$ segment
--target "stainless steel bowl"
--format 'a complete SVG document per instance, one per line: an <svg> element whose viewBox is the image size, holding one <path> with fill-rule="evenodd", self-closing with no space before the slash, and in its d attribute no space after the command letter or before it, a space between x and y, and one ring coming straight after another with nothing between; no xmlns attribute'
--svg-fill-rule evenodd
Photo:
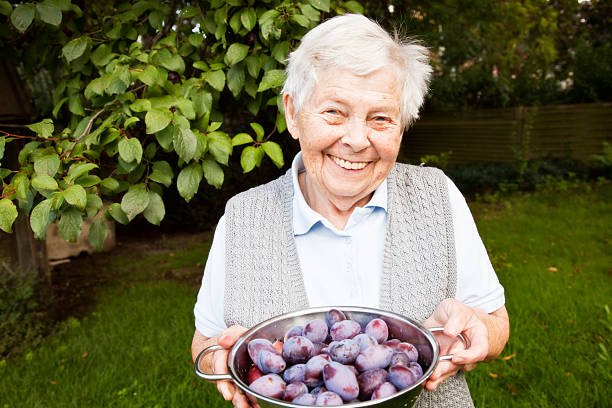
<svg viewBox="0 0 612 408"><path fill-rule="evenodd" d="M333 308L343 311L349 319L356 320L363 328L371 320L375 318L381 318L387 323L389 330L389 338L394 338L412 343L417 349L419 353L419 363L423 369L423 376L412 386L384 399L354 403L347 403L342 406L355 408L362 407L394 408L412 406L422 389L422 385L433 372L439 361L452 359L452 355L440 355L440 347L432 333L444 330L440 328L426 328L419 323L395 313L371 308L337 306L339 307L321 307L302 310L274 317L255 326L242 335L231 349L228 359L228 374L210 374L203 371L201 365L204 356L222 348L217 345L210 346L200 352L195 361L195 372L199 377L210 381L231 380L244 392L255 397L262 408L272 407L291 408L301 408L305 406L293 404L282 400L267 397L255 392L248 387L247 376L251 363L247 349L248 342L256 338L264 338L273 342L278 339L282 340L286 331L297 325L304 325L310 320L319 318L324 319L327 311ZM459 338L468 349L470 343L461 334Z"/></svg>

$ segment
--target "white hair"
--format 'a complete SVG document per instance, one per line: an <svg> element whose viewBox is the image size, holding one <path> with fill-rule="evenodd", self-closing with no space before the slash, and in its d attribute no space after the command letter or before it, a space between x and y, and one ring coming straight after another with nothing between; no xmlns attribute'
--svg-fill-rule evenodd
<svg viewBox="0 0 612 408"><path fill-rule="evenodd" d="M406 128L418 117L419 109L423 103L432 71L425 47L413 41L403 41L397 34L393 37L378 24L365 16L354 14L346 14L331 18L308 32L302 39L298 48L289 55L286 71L287 77L281 93L292 95L296 115L310 95L317 80L317 71L321 69L338 68L348 69L356 75L365 75L387 66L392 68L401 87L400 102L400 110L403 124Z"/></svg>

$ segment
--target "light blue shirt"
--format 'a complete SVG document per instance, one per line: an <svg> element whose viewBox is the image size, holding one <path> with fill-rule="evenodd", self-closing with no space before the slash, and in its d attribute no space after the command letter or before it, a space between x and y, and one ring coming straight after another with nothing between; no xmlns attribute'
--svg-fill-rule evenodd
<svg viewBox="0 0 612 408"><path fill-rule="evenodd" d="M353 305L379 307L380 285L386 229L387 203L387 180L383 181L367 204L354 210L343 230L338 230L326 219L308 206L301 192L297 177L304 168L300 152L292 162L293 190L293 227L299 259L310 307ZM452 181L447 178L451 211L453 222L457 268L457 298L468 306L480 308L489 313L498 309L505 304L504 291L496 276L465 200ZM206 337L216 336L226 328L224 320L225 264L225 220L222 216L217 226L194 311L196 329Z"/></svg>

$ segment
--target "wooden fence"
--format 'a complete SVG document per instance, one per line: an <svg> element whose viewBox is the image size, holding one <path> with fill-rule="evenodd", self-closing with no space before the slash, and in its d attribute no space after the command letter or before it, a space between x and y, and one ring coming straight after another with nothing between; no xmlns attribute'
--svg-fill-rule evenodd
<svg viewBox="0 0 612 408"><path fill-rule="evenodd" d="M612 103L596 103L598 104L558 105L483 110L461 113L435 114L426 114L405 134L399 160L413 163L418 162L423 155L439 154L450 151L449 164L453 165L480 162L512 162L521 159L560 158L588 161L592 155L602 153L604 142L610 142L612 134Z"/></svg>

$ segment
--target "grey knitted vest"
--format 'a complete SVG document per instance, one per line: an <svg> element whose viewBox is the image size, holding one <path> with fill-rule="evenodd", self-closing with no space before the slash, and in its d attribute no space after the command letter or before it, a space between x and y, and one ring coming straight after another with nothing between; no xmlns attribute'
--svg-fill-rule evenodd
<svg viewBox="0 0 612 408"><path fill-rule="evenodd" d="M388 200L387 231L384 254L380 299L380 308L392 311L422 322L433 313L435 308L443 299L455 297L456 273L453 228L446 181L442 172L436 169L396 164L388 177ZM285 175L273 181L239 194L228 201L225 212L226 232L226 262L225 317L227 326L236 324L249 327L277 315L309 307L301 271L293 232L292 211L293 190L291 174L289 170ZM441 383L435 392L422 392L415 406L422 407L474 407L463 374L459 374Z"/></svg>

